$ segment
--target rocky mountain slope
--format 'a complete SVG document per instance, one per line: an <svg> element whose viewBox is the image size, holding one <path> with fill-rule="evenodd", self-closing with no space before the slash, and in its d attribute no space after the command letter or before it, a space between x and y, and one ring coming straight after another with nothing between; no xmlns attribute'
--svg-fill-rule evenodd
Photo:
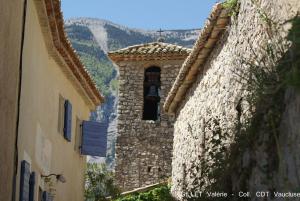
<svg viewBox="0 0 300 201"><path fill-rule="evenodd" d="M93 112L91 119L99 121L109 123L108 132L108 152L106 160L107 164L112 168L114 165L114 148L117 131L116 128L117 104L118 98L117 90L118 86L117 77L118 76L117 69L108 58L106 55L107 52L133 45L157 41L159 34L156 30L149 30L133 29L104 20L88 18L78 18L65 21L65 28L73 46L79 55L82 61L88 69L96 82L97 85L106 98L106 102L94 113ZM192 47L198 35L199 30L196 29L192 30L166 30L161 34L165 38L165 42L181 45L187 47ZM100 161L105 159L91 158L92 161Z"/></svg>

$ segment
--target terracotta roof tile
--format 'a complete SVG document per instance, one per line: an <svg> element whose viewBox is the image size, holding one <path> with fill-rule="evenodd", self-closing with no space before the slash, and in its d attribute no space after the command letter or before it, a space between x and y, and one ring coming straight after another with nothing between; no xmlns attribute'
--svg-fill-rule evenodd
<svg viewBox="0 0 300 201"><path fill-rule="evenodd" d="M160 42L152 42L154 43L149 43L136 45L127 47L116 51L110 52L108 54L111 59L115 61L126 60L134 60L153 59L158 60L165 59L173 57L174 58L178 58L182 59L186 58L191 51L191 49L176 45Z"/></svg>
<svg viewBox="0 0 300 201"><path fill-rule="evenodd" d="M64 22L61 10L60 0L34 0L36 5L38 14L42 29L46 42L48 50L51 55L60 66L70 80L72 80L74 85L87 100L92 103L94 108L101 103L104 102L104 99L97 88L95 83L86 68L82 63L79 58L76 52L73 48L70 41L68 39L64 30Z"/></svg>

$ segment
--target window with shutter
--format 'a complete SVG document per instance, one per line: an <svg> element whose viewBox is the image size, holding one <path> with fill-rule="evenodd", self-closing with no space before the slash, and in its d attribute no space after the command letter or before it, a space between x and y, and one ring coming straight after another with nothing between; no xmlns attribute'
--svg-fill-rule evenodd
<svg viewBox="0 0 300 201"><path fill-rule="evenodd" d="M65 103L64 125L64 138L70 142L71 140L72 123L72 106L70 102L71 101L66 100Z"/></svg>
<svg viewBox="0 0 300 201"><path fill-rule="evenodd" d="M23 160L21 163L20 186L20 195L19 200L22 201L29 201L29 191L30 187L29 183L30 179L30 165L27 161Z"/></svg>
<svg viewBox="0 0 300 201"><path fill-rule="evenodd" d="M30 176L29 185L29 201L34 201L35 187L35 181L36 183L35 176L35 172L32 172Z"/></svg>
<svg viewBox="0 0 300 201"><path fill-rule="evenodd" d="M65 114L64 108L65 100L62 95L59 95L58 113L58 126L57 130L58 128L58 134L59 132L62 136L64 132L64 130L63 132L64 128L64 112Z"/></svg>
<svg viewBox="0 0 300 201"><path fill-rule="evenodd" d="M83 121L82 126L82 137L81 154L84 155L97 156L104 157L106 156L107 142L107 124L91 121Z"/></svg>

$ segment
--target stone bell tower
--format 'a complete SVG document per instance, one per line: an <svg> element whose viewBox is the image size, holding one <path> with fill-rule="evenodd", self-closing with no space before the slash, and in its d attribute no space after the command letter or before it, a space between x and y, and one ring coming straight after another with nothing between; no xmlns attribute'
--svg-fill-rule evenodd
<svg viewBox="0 0 300 201"><path fill-rule="evenodd" d="M117 185L124 191L131 190L140 187L157 183L171 176L171 168L173 141L173 119L163 112L162 107L166 97L174 81L183 62L190 52L190 49L175 45L159 42L153 42L129 47L109 53L109 58L119 66L119 92L118 115L118 123L117 127L118 131L116 146L116 163L115 172Z"/></svg>

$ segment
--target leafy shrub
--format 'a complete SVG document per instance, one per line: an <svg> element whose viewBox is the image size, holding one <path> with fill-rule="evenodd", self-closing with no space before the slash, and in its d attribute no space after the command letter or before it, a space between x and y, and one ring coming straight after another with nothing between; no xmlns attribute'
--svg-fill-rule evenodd
<svg viewBox="0 0 300 201"><path fill-rule="evenodd" d="M223 6L227 9L229 10L231 16L237 16L239 12L239 6L240 8L238 0L227 0L223 2Z"/></svg>
<svg viewBox="0 0 300 201"><path fill-rule="evenodd" d="M138 193L130 195L116 199L115 201L173 201L173 199L170 193L170 187L166 186L168 185L164 185L162 186L161 186L143 193Z"/></svg>
<svg viewBox="0 0 300 201"><path fill-rule="evenodd" d="M87 169L85 177L86 184L85 185L85 197L86 201L107 201L106 197L110 196L115 197L119 194L119 190L118 189L114 184L113 180L113 176L111 172L107 170L105 164L100 164L88 163L87 165Z"/></svg>

